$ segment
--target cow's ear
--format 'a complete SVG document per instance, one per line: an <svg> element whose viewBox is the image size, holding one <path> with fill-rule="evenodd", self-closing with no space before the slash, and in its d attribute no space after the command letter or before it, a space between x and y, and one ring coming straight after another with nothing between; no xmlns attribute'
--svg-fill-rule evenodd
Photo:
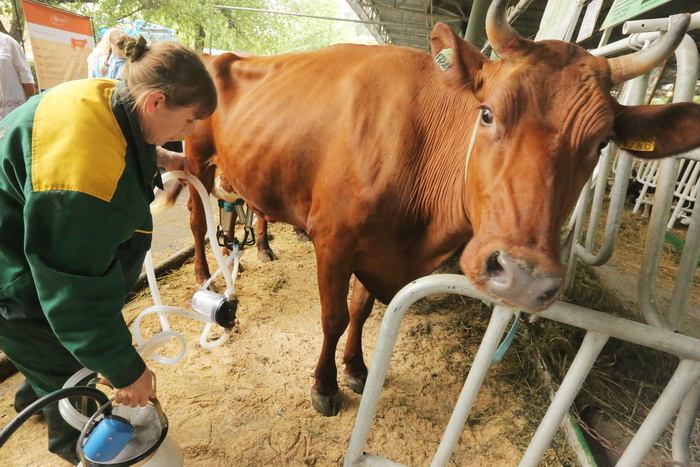
<svg viewBox="0 0 700 467"><path fill-rule="evenodd" d="M435 62L435 66L439 68L438 72L448 85L459 89L467 88L474 92L478 90L481 85L479 73L485 62L489 60L474 47L459 37L444 23L437 23L433 28L430 39L432 52Z"/></svg>
<svg viewBox="0 0 700 467"><path fill-rule="evenodd" d="M662 105L618 106L614 124L614 131L621 147L637 157L642 158L659 158L676 155L691 150L700 146L700 105L692 103L685 102Z"/></svg>

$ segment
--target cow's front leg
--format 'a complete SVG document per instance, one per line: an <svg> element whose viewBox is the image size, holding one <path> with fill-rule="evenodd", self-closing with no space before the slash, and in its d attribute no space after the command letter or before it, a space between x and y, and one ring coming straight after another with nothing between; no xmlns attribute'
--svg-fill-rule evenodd
<svg viewBox="0 0 700 467"><path fill-rule="evenodd" d="M357 278L355 278L349 312L350 318L350 322L343 360L345 365L345 379L346 383L350 389L359 394L363 392L365 383L367 378L368 371L363 358L362 343L362 333L363 327L372 310L375 299L366 289Z"/></svg>
<svg viewBox="0 0 700 467"><path fill-rule="evenodd" d="M338 342L348 325L349 321L349 315L347 301L351 271L346 257L338 252L342 249L320 248L316 244L318 278L322 312L323 342L321 353L314 373L315 381L311 389L311 395L313 407L324 416L334 416L340 411L339 390L337 380L337 368L335 362L335 354Z"/></svg>

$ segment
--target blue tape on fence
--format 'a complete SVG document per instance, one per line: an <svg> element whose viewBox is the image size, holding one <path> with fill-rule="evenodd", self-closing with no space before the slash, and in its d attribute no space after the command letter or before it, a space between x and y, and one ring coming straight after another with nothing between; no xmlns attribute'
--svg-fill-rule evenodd
<svg viewBox="0 0 700 467"><path fill-rule="evenodd" d="M519 312L515 315L515 319L510 329L505 338L498 348L494 355L492 359L491 366L492 366L500 362L506 352L512 343L514 337L517 332L521 318L521 313Z"/></svg>

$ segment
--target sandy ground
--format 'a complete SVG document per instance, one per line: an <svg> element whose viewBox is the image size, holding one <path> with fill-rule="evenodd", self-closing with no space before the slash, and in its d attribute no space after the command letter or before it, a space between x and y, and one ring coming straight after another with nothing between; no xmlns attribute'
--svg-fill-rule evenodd
<svg viewBox="0 0 700 467"><path fill-rule="evenodd" d="M309 389L322 338L313 245L298 242L290 226L271 225L278 261L263 264L251 250L241 260L245 269L235 284L240 300L238 328L227 343L210 351L197 344L203 324L190 319L171 317L171 328L184 334L189 346L182 362L171 366L149 362L158 377L158 395L171 424L171 432L185 452L185 465L192 466L342 465L360 399L341 382L343 410L337 417L323 418L310 406ZM475 315L474 327L465 331L454 324L465 311L450 305L438 312L407 313L366 451L409 465L428 465L434 455L476 348L459 345L467 332L481 337L489 312ZM472 411L473 417L452 457L451 465L489 466L516 465L522 453L514 442L526 422L520 412L519 396L493 376L488 378ZM27 466L55 466L64 464L46 451L45 431L39 417L32 418L0 452L0 465ZM194 291L192 265L188 264L159 282L164 304L187 307ZM5 425L14 415L11 398L23 378L17 375L0 384L0 425ZM377 304L365 328L365 358L369 364L385 307ZM153 302L146 292L125 307L125 318L130 322ZM142 330L157 326L155 318L149 318ZM340 366L344 342L342 338L336 360ZM170 356L177 354L176 348L168 350ZM548 452L548 457L556 460L556 453Z"/></svg>

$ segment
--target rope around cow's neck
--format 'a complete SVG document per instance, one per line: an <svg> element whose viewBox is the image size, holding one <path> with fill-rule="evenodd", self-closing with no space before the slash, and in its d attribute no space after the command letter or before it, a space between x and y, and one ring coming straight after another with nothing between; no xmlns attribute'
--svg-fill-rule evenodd
<svg viewBox="0 0 700 467"><path fill-rule="evenodd" d="M468 167L477 132L481 115L481 109L479 109L472 134L468 149L466 156L464 171L464 177L465 189L466 187L467 175Z"/></svg>

